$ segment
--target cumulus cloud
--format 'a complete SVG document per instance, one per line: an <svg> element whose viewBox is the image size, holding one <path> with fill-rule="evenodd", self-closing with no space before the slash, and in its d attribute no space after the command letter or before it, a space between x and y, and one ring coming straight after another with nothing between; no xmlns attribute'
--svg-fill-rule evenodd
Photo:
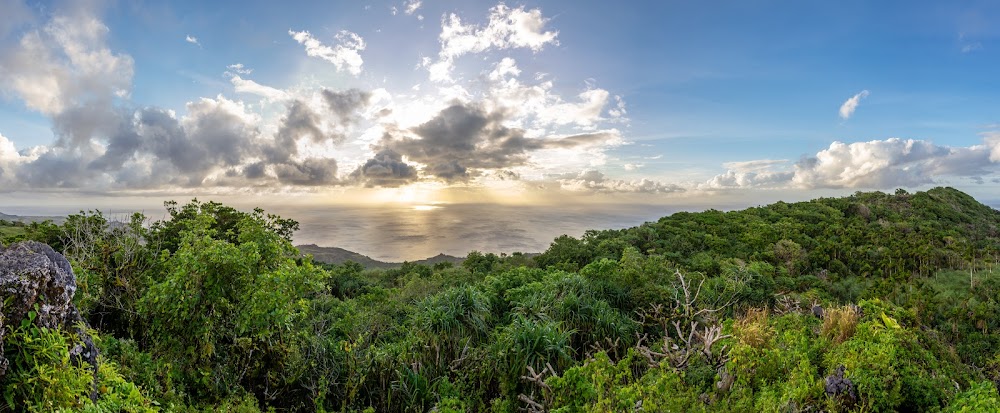
<svg viewBox="0 0 1000 413"><path fill-rule="evenodd" d="M479 107L456 103L441 111L437 116L397 137L390 134L383 142L383 146L405 156L411 160L426 165L425 172L439 178L450 180L463 180L469 178L468 168L500 168L523 164L527 161L526 151L535 143L525 138L522 130L508 128L502 125L503 117L502 113L487 113Z"/></svg>
<svg viewBox="0 0 1000 413"><path fill-rule="evenodd" d="M188 34L185 38L185 41L192 44L196 45L200 47L201 45L196 37L189 35Z"/></svg>
<svg viewBox="0 0 1000 413"><path fill-rule="evenodd" d="M431 119L410 129L388 131L379 144L380 149L389 149L404 156L411 161L424 165L423 173L446 180L467 180L485 170L503 169L528 164L530 152L548 149L583 149L604 146L620 141L620 135L614 130L583 134L537 138L528 138L524 129L505 126L508 113L501 111L488 111L478 105L455 102Z"/></svg>
<svg viewBox="0 0 1000 413"><path fill-rule="evenodd" d="M524 84L518 78L521 72L514 59L506 57L495 64L486 77L489 82L489 87L486 93L486 101L509 112L511 117L524 119L539 127L563 126L568 125L590 128L603 121L602 112L608 102L610 93L604 89L590 88L579 94L577 102L567 102L552 91L554 85L552 81L540 81L536 84ZM624 115L624 103L619 99L617 113L619 118Z"/></svg>
<svg viewBox="0 0 1000 413"><path fill-rule="evenodd" d="M10 187L14 178L15 169L22 159L21 155L17 151L12 141L0 134L0 183L2 187Z"/></svg>
<svg viewBox="0 0 1000 413"><path fill-rule="evenodd" d="M383 187L398 187L412 182L418 179L418 175L416 169L403 161L401 155L390 149L383 149L370 159L360 166L350 175L351 179L364 185L370 187L378 186Z"/></svg>
<svg viewBox="0 0 1000 413"><path fill-rule="evenodd" d="M12 141L0 135L0 181L4 188L83 188L105 190L192 187L259 187L327 185L399 186L422 180L459 181L475 185L501 181L530 181L547 173L601 167L608 149L626 143L618 129L600 129L625 113L623 100L588 84L583 92L567 100L555 93L552 80L536 79L537 84L522 84L515 59L505 57L481 73L479 89L462 83L429 88L421 96L393 95L384 90L280 89L249 79L253 71L239 62L228 66L224 72L238 96L255 95L284 107L249 104L233 97L195 98L178 113L153 106L140 106L129 101L133 66L131 57L111 51L106 42L108 28L90 14L79 14L57 15L37 29L22 32L14 43L0 46L0 87L51 119L55 143L16 151ZM540 11L500 5L491 9L489 24L467 24L454 16L443 21L448 28L442 35L442 53L437 57L444 77L450 74L455 59L468 53L515 48L537 51L556 42L557 32L547 31ZM360 74L365 40L352 32L338 32L332 45L324 44L305 31L289 33L310 55L332 62L338 70ZM677 189L654 181L620 181L599 175L565 176L559 186L594 192L669 192ZM346 174L338 175L340 165L351 165Z"/></svg>
<svg viewBox="0 0 1000 413"><path fill-rule="evenodd" d="M324 89L321 93L323 99L342 124L347 125L353 123L357 116L357 112L367 107L372 97L372 92L364 91L352 88L344 91L336 91Z"/></svg>
<svg viewBox="0 0 1000 413"><path fill-rule="evenodd" d="M795 173L786 171L740 171L730 170L725 173L716 176L697 187L703 189L718 189L741 188L774 188L787 186Z"/></svg>
<svg viewBox="0 0 1000 413"><path fill-rule="evenodd" d="M870 94L868 90L863 90L850 98L845 101L841 106L839 110L839 114L842 119L846 120L850 118L853 114L857 108L859 104L861 99L866 98Z"/></svg>
<svg viewBox="0 0 1000 413"><path fill-rule="evenodd" d="M996 162L1000 160L1000 135L986 133L982 144L965 147L953 147L937 145L929 141L897 138L850 143L834 142L828 147L811 156L804 157L793 165L791 169L775 169L782 162L769 160L727 164L730 170L709 180L700 186L709 189L766 187L829 188L886 189L938 183L940 179L951 177L963 177L979 181L996 172Z"/></svg>
<svg viewBox="0 0 1000 413"><path fill-rule="evenodd" d="M363 64L363 60L360 54L366 47L364 39L357 34L343 29L335 35L336 45L332 47L324 44L312 36L311 32L305 31L296 32L289 29L288 34L296 41L304 46L308 56L320 58L334 64L338 72L345 70L356 76L360 74Z"/></svg>
<svg viewBox="0 0 1000 413"><path fill-rule="evenodd" d="M94 16L82 12L72 15L57 15L41 28L26 32L17 44L7 49L0 49L0 86L21 98L27 107L48 115L57 115L70 107L94 101L109 102L117 97L123 97L129 94L133 72L133 62L130 56L114 53L105 45L109 29Z"/></svg>
<svg viewBox="0 0 1000 413"><path fill-rule="evenodd" d="M537 52L543 49L546 44L558 45L558 31L546 31L545 26L549 19L543 17L540 9L525 10L524 6L512 8L500 3L491 9L488 23L484 26L473 24L464 24L459 16L453 13L442 18L442 30L439 36L441 47L437 63L425 60L424 65L431 73L432 80L439 81L451 80L450 72L454 66L454 60L463 55L470 53L479 53L494 49L502 49L525 48Z"/></svg>
<svg viewBox="0 0 1000 413"><path fill-rule="evenodd" d="M627 181L607 178L602 172L595 170L588 170L574 174L564 174L556 177L555 181L559 183L561 189L577 192L598 193L637 193L660 194L675 193L686 191L683 187L673 184L665 184L654 180L644 179Z"/></svg>
<svg viewBox="0 0 1000 413"><path fill-rule="evenodd" d="M298 161L288 161L274 165L275 174L280 182L284 184L313 186L318 185L330 185L336 183L337 164L334 158L308 158L300 162Z"/></svg>

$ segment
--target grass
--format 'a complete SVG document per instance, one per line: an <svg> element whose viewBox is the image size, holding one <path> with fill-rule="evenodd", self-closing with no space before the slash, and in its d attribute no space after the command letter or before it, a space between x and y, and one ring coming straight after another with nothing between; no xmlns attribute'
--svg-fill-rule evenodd
<svg viewBox="0 0 1000 413"><path fill-rule="evenodd" d="M23 234L25 229L19 226L14 226L0 225L0 240L6 240Z"/></svg>

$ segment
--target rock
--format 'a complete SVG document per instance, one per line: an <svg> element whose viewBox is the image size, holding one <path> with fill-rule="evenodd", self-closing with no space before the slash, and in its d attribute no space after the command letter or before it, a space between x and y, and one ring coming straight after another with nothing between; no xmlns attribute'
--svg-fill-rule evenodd
<svg viewBox="0 0 1000 413"><path fill-rule="evenodd" d="M3 311L8 324L16 325L38 305L36 322L40 326L50 328L58 328L66 323L71 313L71 301L76 289L76 280L68 261L45 244L30 241L15 244L0 251L0 296L4 297L5 305Z"/></svg>
<svg viewBox="0 0 1000 413"><path fill-rule="evenodd" d="M840 365L834 374L825 378L825 391L827 396L834 397L843 404L848 405L852 405L856 400L855 386L851 380L844 377L845 371L845 366Z"/></svg>
<svg viewBox="0 0 1000 413"><path fill-rule="evenodd" d="M813 315L818 318L822 319L824 316L824 311L823 307L817 304L812 306L811 310Z"/></svg>
<svg viewBox="0 0 1000 413"><path fill-rule="evenodd" d="M95 376L92 399L96 399L97 349L87 331L81 327L83 319L71 301L76 291L76 279L68 260L47 245L32 241L27 241L0 248L0 341L0 345L7 325L18 327L31 310L37 312L34 321L40 327L59 329L77 334L80 340L69 352L74 363L82 363L90 366ZM0 380L5 375L8 362L4 357L3 348L0 347Z"/></svg>

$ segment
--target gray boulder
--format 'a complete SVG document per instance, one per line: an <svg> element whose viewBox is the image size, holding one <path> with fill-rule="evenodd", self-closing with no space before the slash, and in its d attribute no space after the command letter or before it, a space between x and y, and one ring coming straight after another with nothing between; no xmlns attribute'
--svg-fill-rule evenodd
<svg viewBox="0 0 1000 413"><path fill-rule="evenodd" d="M45 244L27 240L7 247L0 246L0 320L0 380L5 375L8 362L4 357L1 339L8 328L16 328L31 311L36 311L35 322L37 326L73 332L79 336L79 343L69 350L74 362L88 364L96 376L98 353L92 339L85 330L79 327L84 320L71 302L76 290L76 279L68 260Z"/></svg>

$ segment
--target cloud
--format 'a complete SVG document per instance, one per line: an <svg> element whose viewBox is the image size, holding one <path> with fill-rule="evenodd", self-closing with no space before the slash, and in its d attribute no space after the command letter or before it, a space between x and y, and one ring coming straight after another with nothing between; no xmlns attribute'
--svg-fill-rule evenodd
<svg viewBox="0 0 1000 413"><path fill-rule="evenodd" d="M718 189L741 188L775 188L787 186L795 173L786 171L738 171L730 170L725 173L714 177L706 182L698 186L700 189Z"/></svg>
<svg viewBox="0 0 1000 413"><path fill-rule="evenodd" d="M56 15L40 29L30 30L22 35L18 43L8 48L0 48L0 88L6 89L22 99L27 107L47 115L56 115L70 107L96 101L109 102L116 98L129 95L133 73L133 62L130 56L112 53L105 43L109 29L92 15L80 12L73 15Z"/></svg>
<svg viewBox="0 0 1000 413"><path fill-rule="evenodd" d="M281 101L289 99L291 97L285 91L260 84L252 80L242 78L238 75L233 75L230 80L234 87L235 92L240 93L247 93L261 96L272 101Z"/></svg>
<svg viewBox="0 0 1000 413"><path fill-rule="evenodd" d="M402 156L391 149L383 149L374 156L356 169L350 176L355 181L365 186L371 187L375 186L386 187L398 187L413 182L419 178L416 169L402 161Z"/></svg>
<svg viewBox="0 0 1000 413"><path fill-rule="evenodd" d="M564 125L572 123L584 126L589 126L600 120L600 114L606 103L610 94L606 90L600 89L590 89L579 94L580 103L560 103L546 107L538 116L540 121L559 125Z"/></svg>
<svg viewBox="0 0 1000 413"><path fill-rule="evenodd" d="M521 72L513 58L505 57L494 65L493 69L486 76L489 83L485 98L488 102L509 112L511 118L520 118L533 123L537 127L545 127L571 125L589 128L607 119L602 117L602 112L609 99L610 93L603 89L589 87L578 95L579 102L568 102L552 92L554 86L552 81L540 81L536 85L524 84L517 78ZM624 103L619 99L618 103L619 117L624 115Z"/></svg>
<svg viewBox="0 0 1000 413"><path fill-rule="evenodd" d="M974 42L976 43L967 44L963 45L961 49L962 54L963 53L969 53L975 51L982 50L983 48L982 44L979 42Z"/></svg>
<svg viewBox="0 0 1000 413"><path fill-rule="evenodd" d="M590 148L608 146L615 146L622 143L620 133L616 130L608 130L591 133L580 134L561 137L554 137L546 139L541 146L547 148L561 148L565 149L584 148Z"/></svg>
<svg viewBox="0 0 1000 413"><path fill-rule="evenodd" d="M528 85L517 79L522 74L513 58L503 58L483 71L478 83L427 86L420 95L393 95L385 90L279 89L248 79L254 71L239 62L226 67L225 74L236 93L260 96L283 107L223 96L193 99L180 112L135 104L128 99L133 69L131 56L110 51L106 40L108 28L88 14L57 15L39 28L23 32L14 44L0 46L0 87L51 119L55 142L17 152L8 138L0 138L0 183L5 188L85 188L97 191L174 188L255 188L322 185L352 185L393 187L430 179L484 186L501 181L529 182L548 173L599 167L607 160L606 150L626 143L617 129L600 128L625 113L623 100L589 84L576 96L564 101L547 77ZM447 57L439 61L446 76L453 70L454 57L481 51L520 48L536 51L556 42L556 31L546 31L540 11L499 6L492 8L488 25L477 26L454 19L455 35L442 42ZM288 33L305 48L307 55L333 62L337 70L360 74L365 40L351 32L338 32L335 44L325 45L305 31ZM653 181L620 181L590 176L565 178L566 187L589 187L588 191L666 192L674 189ZM463 50L461 35L480 42Z"/></svg>
<svg viewBox="0 0 1000 413"><path fill-rule="evenodd" d="M189 35L188 34L185 38L185 41L192 44L196 45L200 47L201 45L196 37Z"/></svg>
<svg viewBox="0 0 1000 413"><path fill-rule="evenodd" d="M611 179L607 177L601 172L594 170L589 170L573 174L564 174L556 177L555 181L559 184L561 189L576 192L599 193L636 193L659 194L675 193L686 191L683 187L673 184L666 184L647 179L634 180L630 181Z"/></svg>
<svg viewBox="0 0 1000 413"><path fill-rule="evenodd" d="M318 57L334 64L338 72L345 70L356 76L360 74L363 62L359 52L365 49L366 45L362 37L350 31L342 30L335 35L335 40L339 43L333 47L325 45L315 38L307 31L296 32L289 29L288 34L299 43L305 46L306 54L311 57Z"/></svg>
<svg viewBox="0 0 1000 413"><path fill-rule="evenodd" d="M490 9L489 20L485 27L473 24L464 24L459 16L453 13L442 18L442 30L439 36L441 46L438 61L433 63L428 60L423 64L430 72L434 81L451 81L450 71L454 66L454 60L463 55L471 53L479 53L494 49L503 49L526 48L536 52L541 51L546 44L558 45L558 31L545 31L545 26L549 19L543 17L540 9L527 10L522 6L512 9L502 3Z"/></svg>
<svg viewBox="0 0 1000 413"><path fill-rule="evenodd" d="M868 90L863 90L850 98L845 101L841 106L839 110L839 114L842 119L847 120L852 116L860 102L860 100L866 97L870 94Z"/></svg>
<svg viewBox="0 0 1000 413"><path fill-rule="evenodd" d="M789 187L806 189L827 188L888 189L898 187L913 187L928 184L933 184L950 177L963 177L979 181L997 171L996 163L1000 160L1000 134L984 133L983 144L966 147L953 147L937 145L929 141L897 138L850 143L834 142L828 147L811 156L804 157L793 165L791 169L773 169L781 163L769 160L727 164L731 169L700 186L709 189L734 188Z"/></svg>
<svg viewBox="0 0 1000 413"><path fill-rule="evenodd" d="M410 15L414 14L421 6L422 4L421 0L410 0L406 2L404 12L405 10L405 14Z"/></svg>
<svg viewBox="0 0 1000 413"><path fill-rule="evenodd" d="M502 110L488 111L477 104L455 102L427 121L407 130L389 130L377 146L381 149L390 149L411 161L424 165L423 173L446 180L465 180L478 175L484 170L503 169L527 164L531 153L540 150L558 150L595 148L620 143L620 135L615 130L565 136L555 136L544 138L527 138L524 129L507 127L508 113Z"/></svg>
<svg viewBox="0 0 1000 413"><path fill-rule="evenodd" d="M248 75L252 73L253 69L247 67L241 63L232 64L227 66L226 76L232 76L233 74L240 75Z"/></svg>
<svg viewBox="0 0 1000 413"><path fill-rule="evenodd" d="M311 186L320 185L329 185L337 183L336 172L337 174L337 164L334 158L308 158L300 162L294 161L289 161L274 165L274 170L279 182L286 184Z"/></svg>
<svg viewBox="0 0 1000 413"><path fill-rule="evenodd" d="M741 161L727 162L723 164L725 168L739 172L749 172L767 170L776 166L787 164L789 160L776 160L765 159L761 160Z"/></svg>
<svg viewBox="0 0 1000 413"><path fill-rule="evenodd" d="M335 91L324 89L321 93L323 99L342 124L347 125L353 123L358 111L368 106L373 93L352 88L344 91Z"/></svg>

